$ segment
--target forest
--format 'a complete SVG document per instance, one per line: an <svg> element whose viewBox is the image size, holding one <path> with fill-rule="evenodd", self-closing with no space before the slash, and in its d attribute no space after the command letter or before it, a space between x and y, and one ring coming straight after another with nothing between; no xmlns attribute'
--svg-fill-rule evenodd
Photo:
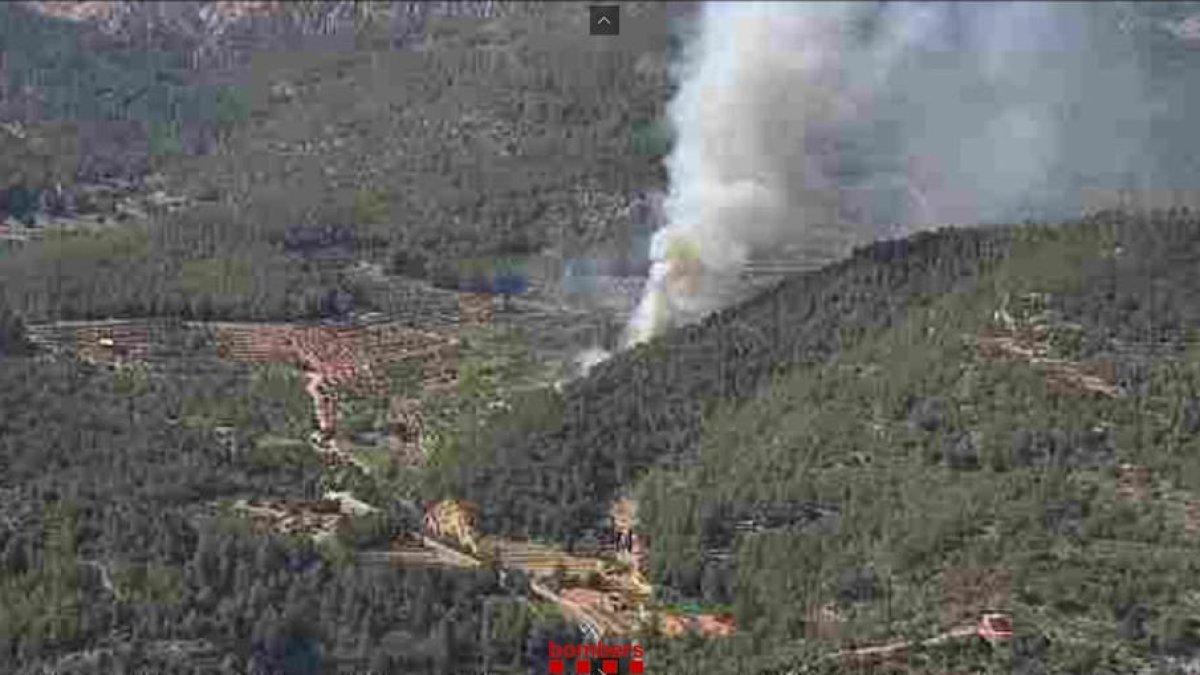
<svg viewBox="0 0 1200 675"><path fill-rule="evenodd" d="M36 353L23 337L22 323L112 316L296 321L339 320L374 309L422 326L454 313L456 296L404 278L457 289L479 275L463 262L609 238L631 190L661 182L661 148L647 131L661 112L663 73L655 67L655 20L582 63L561 57L579 51L570 35L576 15L554 6L513 6L479 24L491 3L396 4L298 3L291 9L217 30L185 12L143 13L132 3L102 30L37 14L15 3L0 5L0 208L0 216L40 230L30 242L5 242L0 258L1 491L0 672L399 672L474 673L484 658L492 671L521 670L545 657L545 640L576 641L561 618L527 601L520 575L376 566L363 570L352 550L386 545L390 535L414 529L412 503L382 496L385 517L320 548L307 541L252 533L228 510L238 498L311 499L330 485L311 455L262 451L264 439L308 437L312 411L297 373L210 363L172 369L106 368ZM93 199L96 187L163 191L188 203L184 210L151 209L143 216L122 216L114 199ZM402 277L383 281L356 272L364 260ZM573 77L582 66L595 69L596 81L585 87ZM495 56L477 60L483 34L489 32ZM102 227L44 227L63 218Z"/></svg>
<svg viewBox="0 0 1200 675"><path fill-rule="evenodd" d="M354 30L311 34L257 20L215 45L130 25L107 38L1 2L0 215L27 222L111 212L113 206L76 200L98 181L143 181L151 171L189 204L88 228L47 228L0 254L0 673L415 673L546 672L546 644L580 642L577 626L528 597L528 580L509 570L400 567L357 556L420 528L421 499L461 498L479 505L482 531L573 546L601 530L614 497L635 496L657 604L732 609L739 634L724 641L643 636L653 673L837 672L822 656L842 645L926 637L996 608L1013 612L1017 636L1009 649L971 643L911 651L906 672L1072 673L1191 672L1200 656L1200 356L1194 343L1200 315L1200 220L1194 212L1101 213L1070 223L948 228L861 247L840 263L789 278L751 300L614 357L561 388L516 386L498 358L462 367L462 399L428 411L437 446L419 477L327 473L305 443L315 420L299 371L192 359L176 368L96 365L37 351L25 326L75 318L128 317L313 322L375 311L420 326L455 311L458 289L521 295L532 285L515 270L538 253L579 256L628 236L634 193L663 187L665 63L671 42L663 3L629 3L628 36L581 51L576 16L548 2L492 10L466 3L453 21L430 9L380 19L358 8L346 14ZM308 499L345 487L383 509L324 541L255 532L232 508L239 498ZM348 426L369 428L377 410L357 400ZM324 24L319 3L281 20ZM512 390L506 413L485 406L497 389Z"/></svg>
<svg viewBox="0 0 1200 675"><path fill-rule="evenodd" d="M636 349L618 354L563 391L561 402L547 407L543 393L533 395L527 410L504 422L475 449L463 449L465 460L459 477L461 494L484 506L485 521L493 528L563 540L602 521L605 502L653 464L693 462L704 414L719 400L752 398L771 374L800 364L824 362L863 337L898 321L912 304L968 286L1007 252L1010 232L999 230L949 230L908 240L881 242L857 251L850 259L814 273L794 277L746 303Z"/></svg>
<svg viewBox="0 0 1200 675"><path fill-rule="evenodd" d="M638 192L661 186L664 145L654 139L667 89L661 62L666 49L663 6L637 2L628 9L642 29L582 52L569 37L579 14L554 5L515 5L480 24L480 8L466 2L379 17L363 4L339 20L337 3L307 3L348 25L327 35L295 35L291 22L317 21L299 10L239 27L208 48L217 52L196 62L195 30L177 41L161 27L94 35L12 4L0 8L6 44L4 116L18 125L0 129L0 203L14 219L50 216L47 198L59 186L76 212L98 211L116 222L112 204L88 204L87 190L98 182L124 181L148 191L151 177L191 206L175 213L155 210L123 227L58 241L31 256L0 256L5 297L33 321L52 317L171 316L252 319L322 318L332 297L348 297L358 311L392 309L386 292L349 276L352 264L367 260L403 277L457 288L470 281L461 270L473 258L530 256L551 247L568 256L628 237L628 207ZM32 86L40 103L20 104Z"/></svg>
<svg viewBox="0 0 1200 675"><path fill-rule="evenodd" d="M318 545L307 539L253 533L228 508L234 497L313 498L320 487L320 466L309 452L277 457L255 449L261 437L300 437L310 429L311 404L289 371L206 368L203 375L164 375L23 357L12 349L0 363L0 470L3 515L0 539L0 671L15 673L177 672L182 673L475 672L487 643L492 664L519 664L540 653L537 640L571 640L566 623L533 611L524 600L523 582L516 573L501 581L494 570L409 569L354 560L354 549L384 546L393 535L418 529L420 519L402 499L389 505L382 520ZM490 603L492 638L481 641L483 602ZM236 429L232 444L221 436L220 426Z"/></svg>
<svg viewBox="0 0 1200 675"><path fill-rule="evenodd" d="M482 505L487 530L553 539L566 545L603 526L604 506L632 484L639 504L640 534L652 543L651 575L659 601L733 607L741 629L733 641L650 643L649 651L679 669L701 660L711 672L780 672L814 661L826 642L812 638L814 607L833 607L841 619L836 640L862 644L944 631L993 603L1013 611L1019 635L1011 650L945 648L909 654L911 673L971 667L997 672L1133 672L1149 663L1160 672L1177 672L1200 653L1200 597L1197 593L1200 382L1195 348L1200 220L1184 209L1143 215L1105 213L1074 223L989 230L950 230L862 248L849 261L788 281L750 302L610 360L549 405L539 400L465 444L455 492ZM1037 298L1050 361L1101 373L1115 387L1115 396L1064 387L1047 365L982 357L975 338L996 329L996 312L1017 297ZM1130 466L1146 472L1150 498L1127 496Z"/></svg>
<svg viewBox="0 0 1200 675"><path fill-rule="evenodd" d="M832 601L845 618L843 635L857 641L926 633L978 606L970 599L948 617L942 589L965 570L1007 578L1004 601L1017 615L1020 638L1010 655L972 649L912 655L927 670L979 663L1037 673L1051 664L1065 672L1124 672L1140 663L1174 664L1200 647L1194 592L1196 545L1188 514L1198 480L1194 276L1200 222L1185 211L1142 216L1109 213L1061 225L942 231L864 247L843 263L787 280L754 300L614 358L562 390L525 391L509 412L472 424L465 416L428 478L432 496L462 496L481 505L483 530L571 543L597 528L612 497L634 485L659 600L731 605L744 628L737 638L712 644L647 640L658 663L704 660L717 672L739 672L750 662L765 672L819 651L822 641L807 639L809 606ZM38 358L24 339L20 315L6 310L4 337L4 559L7 653L14 671L110 672L110 664L143 664L178 658L195 672L270 672L279 659L306 659L331 673L372 663L386 671L472 672L479 662L480 603L512 605L506 639L489 640L491 664L527 665L538 640L569 627L521 603L521 581L482 571L363 569L344 553L415 527L413 510L398 498L373 532L346 535L336 548L250 533L227 513L235 496L310 497L323 487L313 459L231 452L216 428L233 427L236 446L253 448L257 437L301 437L311 426L311 409L292 371L215 365L187 375ZM1103 362L1120 395L1099 398L1055 390L1034 364L983 359L967 337L985 334L1010 297L1040 297L1053 357L1072 362ZM1126 463L1149 468L1155 500L1122 499L1115 480Z"/></svg>

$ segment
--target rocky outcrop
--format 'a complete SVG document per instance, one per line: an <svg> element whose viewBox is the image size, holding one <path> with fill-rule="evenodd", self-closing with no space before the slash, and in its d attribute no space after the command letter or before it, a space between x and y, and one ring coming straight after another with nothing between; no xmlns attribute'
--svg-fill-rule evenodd
<svg viewBox="0 0 1200 675"><path fill-rule="evenodd" d="M62 2L33 0L22 4L43 15L83 24L112 39L127 43L173 43L186 45L191 51L196 66L216 66L236 60L230 56L248 47L269 48L301 36L331 36L352 29L366 20L389 24L397 40L414 39L432 16L447 15L486 16L495 12L495 2L380 2L362 3L343 0L297 3L274 0L238 0L165 2L103 1Z"/></svg>

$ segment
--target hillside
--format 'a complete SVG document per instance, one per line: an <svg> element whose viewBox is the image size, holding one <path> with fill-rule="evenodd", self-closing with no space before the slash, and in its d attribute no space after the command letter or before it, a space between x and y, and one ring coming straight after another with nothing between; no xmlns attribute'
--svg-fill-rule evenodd
<svg viewBox="0 0 1200 675"><path fill-rule="evenodd" d="M534 419L513 420L514 430L500 429L497 440L485 448L464 448L461 460L463 495L483 505L485 521L497 528L560 538L600 524L606 499L640 471L658 462L693 462L704 414L718 401L751 397L758 392L772 374L797 365L823 362L866 335L900 321L910 307L938 295L971 287L1008 250L1010 233L1000 228L921 234L913 239L882 242L858 251L849 260L790 279L746 303L632 351L618 354L569 387L548 407L539 393L529 408Z"/></svg>
<svg viewBox="0 0 1200 675"><path fill-rule="evenodd" d="M512 413L494 414L469 384L440 427L427 475L378 463L381 474L328 473L302 441L314 425L299 373L287 367L207 364L203 372L86 365L63 357L24 357L19 320L6 320L3 459L3 655L13 672L105 672L109 662L195 672L239 672L299 653L331 673L374 666L386 672L474 672L481 658L515 673L544 657L544 640L577 641L559 617L525 598L530 591L518 573L415 567L385 574L371 556L347 557L418 527L410 501L428 490L477 502L483 534L579 543L598 533L614 497L632 489L658 607L691 603L734 609L738 635L709 643L642 637L654 667L678 673L701 662L708 672L821 672L839 647L932 637L989 608L1013 613L1017 636L1012 648L958 643L900 653L910 672L1113 672L1171 672L1196 654L1197 493L1193 274L1200 222L1185 212L1142 216L1109 213L1068 225L943 231L863 248L847 261L793 278L740 307L614 358L562 391L513 392ZM385 511L357 519L325 546L292 536L257 534L235 516L238 502L302 504L329 489L352 491ZM499 618L487 654L478 650L482 606Z"/></svg>
<svg viewBox="0 0 1200 675"><path fill-rule="evenodd" d="M17 221L100 215L133 228L134 233L51 249L37 262L0 270L9 303L39 320L111 316L201 316L286 320L322 316L321 298L345 294L361 311L393 309L392 293L412 294L411 278L458 290L466 261L477 259L586 256L601 250L630 251L631 207L639 193L663 187L661 113L668 93L665 67L668 45L664 4L628 3L629 28L614 41L581 41L587 13L560 3L332 3L264 3L261 11L222 18L204 12L202 3L111 3L115 9L67 20L14 3L0 8L5 53L0 207ZM123 216L114 201L91 196L114 181L133 194L161 193L189 208L142 210ZM348 271L365 260L398 277L369 285L349 278ZM96 289L97 267L123 270ZM152 301L142 293L146 288L171 289Z"/></svg>
<svg viewBox="0 0 1200 675"><path fill-rule="evenodd" d="M569 3L338 2L0 3L0 672L20 675L149 672L197 674L359 673L544 674L549 643L638 638L651 673L1197 673L1200 660L1200 219L1193 210L1141 211L1157 192L1113 196L1132 211L1106 210L1073 222L942 229L860 247L845 260L786 278L747 301L607 359L580 378L563 382L562 359L612 337L621 314L593 296L574 309L558 302L601 278L631 283L644 242L647 196L665 189L667 68L688 3L624 3L621 38L585 41L586 7ZM972 637L983 612L1011 614L1016 636L992 644ZM1163 167L1191 161L1163 147Z"/></svg>
<svg viewBox="0 0 1200 675"><path fill-rule="evenodd" d="M1060 227L947 231L861 249L851 260L790 281L743 306L612 360L563 395L554 414L522 425L533 434L503 430L460 465L459 491L482 506L485 528L569 541L603 525L601 509L621 486L637 485L641 532L651 543L651 575L662 599L734 605L742 636L706 646L651 642L657 667L706 665L706 672L786 672L842 645L929 637L990 608L1013 612L1018 637L1012 649L952 645L907 653L907 672L947 672L969 668L1000 672L1164 672L1200 655L1200 607L1195 582L1200 549L1200 474L1196 445L1196 274L1200 221L1183 210L1140 217L1111 213Z"/></svg>

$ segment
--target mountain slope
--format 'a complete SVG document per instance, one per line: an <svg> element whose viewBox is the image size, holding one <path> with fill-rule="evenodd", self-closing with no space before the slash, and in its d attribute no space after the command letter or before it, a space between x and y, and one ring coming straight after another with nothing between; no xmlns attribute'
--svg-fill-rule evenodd
<svg viewBox="0 0 1200 675"><path fill-rule="evenodd" d="M652 642L648 648L667 671L704 664L708 673L816 667L816 657L845 645L927 638L995 608L1014 613L1018 638L1012 649L958 644L909 652L907 673L970 668L1018 672L1135 672L1150 665L1164 672L1200 654L1200 422L1200 353L1195 352L1200 218L1178 211L1139 216L1110 213L1064 226L941 232L861 250L852 260L790 281L746 305L608 362L565 394L539 434L502 436L460 473L460 492L483 506L485 527L569 539L602 524L599 512L622 486L637 485L641 532L652 543L651 572L662 601L689 599L734 606L742 636L708 646Z"/></svg>
<svg viewBox="0 0 1200 675"><path fill-rule="evenodd" d="M501 429L494 444L476 453L467 448L460 483L466 497L483 505L486 521L496 528L567 538L603 519L603 501L640 471L657 462L680 462L693 460L704 413L711 403L754 395L772 373L795 364L821 362L872 332L900 320L909 307L923 298L968 287L1008 249L1009 232L1003 229L979 229L923 234L908 240L882 242L858 251L851 259L789 280L745 304L709 318L703 324L676 331L648 345L618 355L593 370L589 377L567 387L559 404L546 407L541 399L530 406L536 419L513 422L520 430Z"/></svg>
<svg viewBox="0 0 1200 675"><path fill-rule="evenodd" d="M393 257L403 251L401 271L426 272L439 260L507 252L534 252L548 246L581 246L612 236L633 191L662 185L656 157L639 153L632 142L636 125L658 117L665 98L665 17L661 7L633 4L626 8L630 30L612 42L582 41L584 14L578 6L523 2L487 18L455 17L428 20L420 40L396 49L389 24L361 20L352 33L353 43L337 48L257 52L237 74L237 88L246 95L251 118L227 140L226 150L178 168L187 184L210 189L272 221L301 220L306 211L321 210L327 219L353 219L360 247ZM363 216L363 200L372 204L374 220Z"/></svg>
<svg viewBox="0 0 1200 675"><path fill-rule="evenodd" d="M1195 261L1200 222L1193 218L1134 219L1028 232L1011 256L971 292L939 298L893 327L817 366L795 369L746 406L729 406L708 420L696 465L657 471L641 486L643 526L656 547L653 577L691 595L737 605L739 624L780 650L744 647L771 661L819 630L812 614L819 607L833 607L841 619L810 652L831 651L838 642L881 643L895 637L924 638L993 608L1013 612L1018 638L1012 649L946 648L908 655L909 673L985 667L996 672L1137 672L1200 656L1200 460L1197 415L1200 354L1195 349ZM733 527L746 519L759 521L751 532ZM773 523L759 514L766 506L777 512Z"/></svg>
<svg viewBox="0 0 1200 675"><path fill-rule="evenodd" d="M56 19L17 4L0 8L5 61L0 164L0 209L24 219L60 184L80 202L89 182L119 176L146 192L154 171L157 187L195 208L150 216L152 233L146 254L121 256L128 282L92 294L86 274L74 274L65 260L53 275L42 264L1 272L15 308L38 317L208 313L229 317L311 318L321 312L299 288L321 286L316 295L351 293L358 309L387 310L387 301L369 290L348 288L338 273L365 258L399 275L453 284L461 260L504 255L585 255L601 244L628 251L629 205L637 192L662 187L661 144L648 149L642 138L660 117L666 97L667 16L663 5L633 2L625 6L629 28L616 40L579 40L586 32L586 8L556 3L282 3L223 22L205 19L201 3L114 3L114 13L75 21ZM187 290L188 263L211 266L230 256L267 260L270 271L236 299ZM142 288L184 288L165 303L148 301ZM313 284L313 258L321 258L321 281ZM254 296L278 298L265 307Z"/></svg>

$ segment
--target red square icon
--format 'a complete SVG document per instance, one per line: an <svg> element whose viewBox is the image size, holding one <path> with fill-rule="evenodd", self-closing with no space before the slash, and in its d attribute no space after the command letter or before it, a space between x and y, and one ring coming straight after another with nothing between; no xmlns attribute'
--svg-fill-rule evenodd
<svg viewBox="0 0 1200 675"><path fill-rule="evenodd" d="M551 675L563 675L564 671L564 661L559 659L550 660L549 667L549 671Z"/></svg>
<svg viewBox="0 0 1200 675"><path fill-rule="evenodd" d="M592 671L591 668L591 664L590 660L577 660L575 663L576 671L577 675L590 675Z"/></svg>
<svg viewBox="0 0 1200 675"><path fill-rule="evenodd" d="M634 675L639 675L643 673L644 664L643 661L637 660L632 660L630 663L630 673Z"/></svg>
<svg viewBox="0 0 1200 675"><path fill-rule="evenodd" d="M609 659L602 662L602 671L607 675L615 675L618 671L618 661L616 660Z"/></svg>

